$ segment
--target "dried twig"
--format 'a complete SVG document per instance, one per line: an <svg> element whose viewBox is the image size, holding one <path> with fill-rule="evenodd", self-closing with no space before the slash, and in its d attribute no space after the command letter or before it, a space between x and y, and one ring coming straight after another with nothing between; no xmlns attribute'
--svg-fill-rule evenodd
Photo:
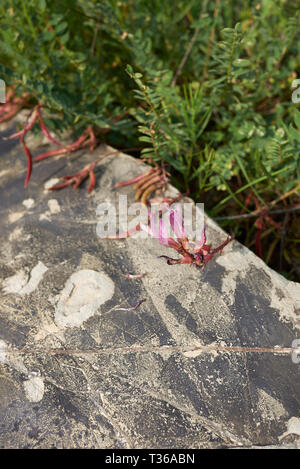
<svg viewBox="0 0 300 469"><path fill-rule="evenodd" d="M90 55L92 58L94 55L94 51L97 37L100 26L101 12L98 16L95 30L91 46Z"/></svg>

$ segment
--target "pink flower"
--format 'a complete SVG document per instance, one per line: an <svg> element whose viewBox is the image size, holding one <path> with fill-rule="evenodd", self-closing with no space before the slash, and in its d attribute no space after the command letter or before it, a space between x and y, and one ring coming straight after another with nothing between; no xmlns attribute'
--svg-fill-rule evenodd
<svg viewBox="0 0 300 469"><path fill-rule="evenodd" d="M213 257L216 253L220 252L221 255L223 248L233 239L229 237L217 248L211 250L210 246L206 244L206 228L204 227L202 231L200 240L198 242L194 243L189 242L182 219L180 206L176 206L176 209L171 209L167 206L164 207L170 214L170 224L176 240L168 236L168 229L161 217L159 220L159 225L158 230L155 224L155 217L154 212L150 211L150 229L148 226L141 224L141 228L149 234L158 240L161 245L172 248L179 253L183 257L180 259L173 259L167 256L158 256L167 259L168 265L181 264L189 264L194 265L198 268L204 267Z"/></svg>

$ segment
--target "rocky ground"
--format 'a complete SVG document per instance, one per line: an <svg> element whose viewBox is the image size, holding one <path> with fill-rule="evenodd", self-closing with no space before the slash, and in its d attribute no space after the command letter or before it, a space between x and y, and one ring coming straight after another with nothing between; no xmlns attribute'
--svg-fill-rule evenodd
<svg viewBox="0 0 300 469"><path fill-rule="evenodd" d="M300 337L300 284L289 282L270 269L250 251L234 240L202 272L187 265L168 266L158 255L176 255L153 239L106 240L98 238L96 207L103 201L116 203L119 193L127 194L131 202L134 196L130 187L114 190L115 183L133 177L145 170L144 166L129 156L120 153L106 157L97 169L97 186L89 196L85 187L53 192L46 190L60 175L74 173L90 161L112 150L102 145L94 153L84 152L47 160L35 166L31 181L25 190L26 159L21 144L1 139L0 154L1 222L0 231L0 448L195 448L300 446L300 366L292 358L292 342ZM216 247L227 235L210 219L206 218L208 242ZM48 150L43 139L28 139L28 143L37 153ZM126 279L126 273L145 273L142 279ZM12 133L12 123L2 127L2 137ZM146 300L136 309L128 309L142 299Z"/></svg>

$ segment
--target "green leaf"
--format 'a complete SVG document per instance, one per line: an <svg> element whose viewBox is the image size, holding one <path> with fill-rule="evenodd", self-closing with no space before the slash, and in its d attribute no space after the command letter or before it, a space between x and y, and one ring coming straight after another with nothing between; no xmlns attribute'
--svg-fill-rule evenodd
<svg viewBox="0 0 300 469"><path fill-rule="evenodd" d="M234 66L239 67L247 67L251 66L251 61L247 59L236 59L233 63Z"/></svg>
<svg viewBox="0 0 300 469"><path fill-rule="evenodd" d="M295 109L294 112L294 122L298 129L300 129L300 113L299 111Z"/></svg>

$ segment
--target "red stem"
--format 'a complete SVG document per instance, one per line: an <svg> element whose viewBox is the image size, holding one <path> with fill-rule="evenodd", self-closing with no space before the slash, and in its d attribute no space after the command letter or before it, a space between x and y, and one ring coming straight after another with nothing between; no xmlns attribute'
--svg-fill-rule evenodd
<svg viewBox="0 0 300 469"><path fill-rule="evenodd" d="M117 188L133 184L139 181L145 177L149 174L153 173L155 171L154 169L150 169L149 171L138 176L130 180L119 183L114 186L116 188Z"/></svg>
<svg viewBox="0 0 300 469"><path fill-rule="evenodd" d="M59 146L62 146L62 144L60 143L51 136L44 122L43 121L41 114L39 109L38 108L37 112L40 126L44 134L48 139L50 141L55 144Z"/></svg>

